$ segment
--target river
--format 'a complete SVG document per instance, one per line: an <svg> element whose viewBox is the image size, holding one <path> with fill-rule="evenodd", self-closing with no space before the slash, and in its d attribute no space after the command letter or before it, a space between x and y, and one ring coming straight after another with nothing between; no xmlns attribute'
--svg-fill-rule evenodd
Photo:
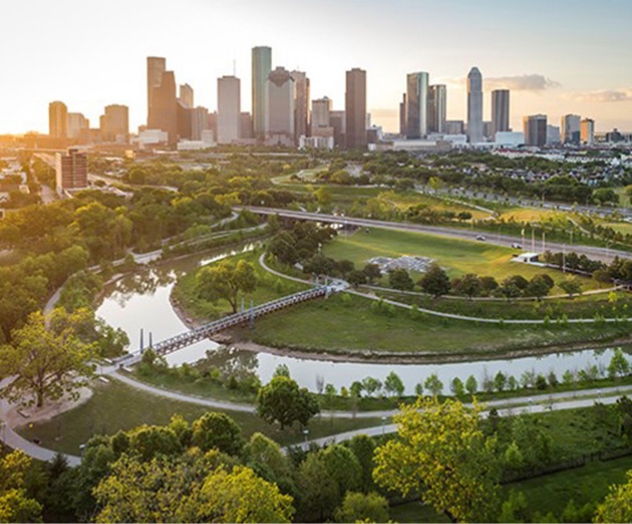
<svg viewBox="0 0 632 524"><path fill-rule="evenodd" d="M268 383L278 365L287 365L293 378L301 385L315 392L324 384L332 384L339 390L341 386L349 387L352 382L370 376L383 381L391 371L396 372L404 383L407 394L413 394L417 383L422 382L434 372L443 383L446 394L453 378L458 377L464 381L472 374L481 387L485 377L492 377L500 371L519 380L522 374L529 371L546 374L553 371L560 380L565 370L578 371L594 365L604 372L612 357L613 349L585 350L522 358L436 364L342 363L225 349L210 340L198 343L169 355L166 359L171 366L189 362L196 362L207 354L211 363L220 367L244 370L257 373L262 383ZM226 250L210 254L198 255L166 263L159 267L126 276L106 286L103 300L96 314L114 327L123 329L130 337L130 351L139 349L142 329L144 346L148 347L150 335L154 343L187 330L186 326L175 313L168 298L178 276L229 255Z"/></svg>

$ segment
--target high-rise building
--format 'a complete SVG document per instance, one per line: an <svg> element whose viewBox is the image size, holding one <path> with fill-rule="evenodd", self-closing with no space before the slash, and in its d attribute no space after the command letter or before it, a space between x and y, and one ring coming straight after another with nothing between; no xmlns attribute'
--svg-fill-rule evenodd
<svg viewBox="0 0 632 524"><path fill-rule="evenodd" d="M250 140L254 138L253 133L253 125L251 113L247 112L242 112L240 116L240 138L243 139Z"/></svg>
<svg viewBox="0 0 632 524"><path fill-rule="evenodd" d="M185 107L190 109L194 108L194 91L192 87L188 84L184 84L179 86L179 99Z"/></svg>
<svg viewBox="0 0 632 524"><path fill-rule="evenodd" d="M49 103L49 136L52 138L67 138L68 114L67 107L63 102L57 101Z"/></svg>
<svg viewBox="0 0 632 524"><path fill-rule="evenodd" d="M446 123L446 129L445 134L452 135L463 135L465 132L465 123L461 120L447 120Z"/></svg>
<svg viewBox="0 0 632 524"><path fill-rule="evenodd" d="M101 118L101 131L102 139L107 142L116 142L127 143L129 132L129 111L127 106L121 105L109 105L105 107L104 114Z"/></svg>
<svg viewBox="0 0 632 524"><path fill-rule="evenodd" d="M467 109L468 113L467 124L467 133L469 142L475 144L483 141L483 84L482 75L477 67L472 67L468 75L467 82Z"/></svg>
<svg viewBox="0 0 632 524"><path fill-rule="evenodd" d="M332 106L332 101L327 97L320 99L312 100L311 125L311 136L333 136L333 129L330 122L330 114Z"/></svg>
<svg viewBox="0 0 632 524"><path fill-rule="evenodd" d="M578 115L568 114L561 117L561 139L564 144L574 144L578 145L580 143L581 135L581 131L580 127L581 123L581 117Z"/></svg>
<svg viewBox="0 0 632 524"><path fill-rule="evenodd" d="M265 113L266 119L266 143L281 145L294 145L294 140L295 132L294 128L295 118L295 88L294 81L291 74L284 67L278 67L269 74L266 88L267 96L267 101Z"/></svg>
<svg viewBox="0 0 632 524"><path fill-rule="evenodd" d="M67 137L70 138L76 139L81 137L83 133L90 128L89 121L82 113L67 113Z"/></svg>
<svg viewBox="0 0 632 524"><path fill-rule="evenodd" d="M83 189L88 187L88 178L87 155L84 153L80 153L76 148L69 148L65 154L61 153L56 153L56 181L57 191L61 192L68 189Z"/></svg>
<svg viewBox="0 0 632 524"><path fill-rule="evenodd" d="M491 139L494 140L496 132L506 132L510 130L509 126L510 114L510 91L507 89L492 90L491 99L492 108L491 115L492 119L491 134Z"/></svg>
<svg viewBox="0 0 632 524"><path fill-rule="evenodd" d="M547 145L559 145L561 142L561 138L560 127L555 126L551 125L547 125L547 137L546 141Z"/></svg>
<svg viewBox="0 0 632 524"><path fill-rule="evenodd" d="M178 139L178 105L176 97L176 85L174 73L171 71L165 71L162 75L161 82L158 87L154 87L152 97L152 105L148 127L151 129L159 129L168 133L168 143L171 145L176 144Z"/></svg>
<svg viewBox="0 0 632 524"><path fill-rule="evenodd" d="M406 119L406 93L403 93L402 97L402 101L399 106L399 134L405 137L407 128Z"/></svg>
<svg viewBox="0 0 632 524"><path fill-rule="evenodd" d="M265 139L266 125L266 118L267 94L266 90L268 77L272 69L271 64L272 51L270 47L261 46L252 48L252 107L253 129L255 137L259 140Z"/></svg>
<svg viewBox="0 0 632 524"><path fill-rule="evenodd" d="M198 106L191 110L191 134L192 140L197 141L202 141L202 132L211 128L208 109L202 106Z"/></svg>
<svg viewBox="0 0 632 524"><path fill-rule="evenodd" d="M536 115L527 116L523 117L523 131L525 143L528 146L542 147L546 144L547 138L547 115L538 114Z"/></svg>
<svg viewBox="0 0 632 524"><path fill-rule="evenodd" d="M163 74L166 70L166 59L162 57L147 57L147 97L148 103L147 122L149 127L152 127L149 123L152 119L154 88L159 87L161 83Z"/></svg>
<svg viewBox="0 0 632 524"><path fill-rule="evenodd" d="M365 149L367 145L366 122L367 117L366 104L366 71L358 68L355 68L346 72L345 110L346 146L347 149Z"/></svg>
<svg viewBox="0 0 632 524"><path fill-rule="evenodd" d="M446 133L447 96L447 92L446 85L440 84L435 85L430 85L428 93L428 133Z"/></svg>
<svg viewBox="0 0 632 524"><path fill-rule="evenodd" d="M407 127L406 136L409 139L417 139L428 135L428 99L429 75L425 71L407 74L406 111L406 123Z"/></svg>
<svg viewBox="0 0 632 524"><path fill-rule="evenodd" d="M309 129L309 112L310 90L310 82L305 73L296 70L291 72L291 75L294 81L295 89L295 137L298 144L298 138L301 136L307 136Z"/></svg>
<svg viewBox="0 0 632 524"><path fill-rule="evenodd" d="M340 111L330 110L330 124L333 129L334 137L334 145L339 148L346 148L346 118L345 111Z"/></svg>
<svg viewBox="0 0 632 524"><path fill-rule="evenodd" d="M192 137L192 108L189 108L179 97L176 101L177 127L177 137L178 141L183 140L190 140Z"/></svg>
<svg viewBox="0 0 632 524"><path fill-rule="evenodd" d="M222 144L229 144L240 139L241 106L240 89L240 80L234 76L225 76L217 80L218 91L217 132L217 143Z"/></svg>
<svg viewBox="0 0 632 524"><path fill-rule="evenodd" d="M595 125L594 120L587 118L581 120L580 127L580 135L581 143L587 145L592 145L594 142L594 137Z"/></svg>

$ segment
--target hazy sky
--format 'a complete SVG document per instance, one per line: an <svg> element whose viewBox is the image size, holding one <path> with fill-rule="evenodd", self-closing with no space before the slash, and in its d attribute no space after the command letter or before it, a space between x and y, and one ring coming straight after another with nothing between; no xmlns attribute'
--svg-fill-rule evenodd
<svg viewBox="0 0 632 524"><path fill-rule="evenodd" d="M133 131L146 120L146 56L165 56L178 84L189 83L195 90L195 104L217 109L217 77L233 73L233 64L242 83L242 110L250 110L250 55L253 45L271 46L273 66L305 70L311 81L311 98L330 96L336 109L343 109L345 70L358 66L367 70L368 107L375 123L396 131L398 124L398 108L408 72L428 71L431 83L448 83L448 119L466 119L464 79L471 67L477 65L483 74L485 91L504 86L511 88L511 125L518 131L524 114L546 113L551 124L559 125L560 115L572 112L595 119L597 130L619 129L632 131L632 0L620 0L270 0L3 0L1 9L0 52L0 133L48 132L48 102L62 99L71 112L82 112L95 128L105 105L116 103L130 106L130 125ZM490 94L484 97L484 119L490 119Z"/></svg>

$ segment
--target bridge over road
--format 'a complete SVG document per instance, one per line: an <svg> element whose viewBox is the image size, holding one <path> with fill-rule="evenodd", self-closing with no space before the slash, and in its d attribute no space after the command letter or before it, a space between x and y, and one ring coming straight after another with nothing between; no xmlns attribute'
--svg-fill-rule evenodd
<svg viewBox="0 0 632 524"><path fill-rule="evenodd" d="M247 310L230 315L161 341L151 346L158 356L164 356L205 339L226 329L242 324L253 323L255 318L289 307L296 304L320 297L324 297L345 287L341 282L336 281L335 285L318 285L314 288L298 292L251 308ZM133 365L140 361L142 354L142 348L137 352L128 354L115 360L117 365Z"/></svg>

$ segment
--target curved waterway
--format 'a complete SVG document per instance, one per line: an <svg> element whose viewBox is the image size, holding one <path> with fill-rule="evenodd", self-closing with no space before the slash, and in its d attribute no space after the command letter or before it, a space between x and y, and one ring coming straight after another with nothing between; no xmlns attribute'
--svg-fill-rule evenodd
<svg viewBox="0 0 632 524"><path fill-rule="evenodd" d="M612 349L588 350L522 358L437 364L343 363L225 349L208 339L167 356L170 365L194 362L207 357L212 364L226 370L257 373L264 384L268 382L279 364L288 365L291 376L301 385L315 392L321 383L332 384L338 389L343 386L349 387L352 382L370 376L383 381L391 371L395 371L404 382L407 394L413 394L415 385L435 372L444 385L444 392L448 393L450 381L457 376L463 381L473 374L481 387L485 377L492 377L499 371L519 379L524 372L544 373L555 372L559 380L566 370L579 371L594 365L604 372L612 356ZM148 347L150 334L154 343L187 330L187 328L174 311L168 298L178 277L203 265L211 263L232 253L225 251L212 253L169 262L159 267L124 277L106 286L104 298L96 313L114 327L123 329L130 337L130 351L139 349L142 327L144 347Z"/></svg>

